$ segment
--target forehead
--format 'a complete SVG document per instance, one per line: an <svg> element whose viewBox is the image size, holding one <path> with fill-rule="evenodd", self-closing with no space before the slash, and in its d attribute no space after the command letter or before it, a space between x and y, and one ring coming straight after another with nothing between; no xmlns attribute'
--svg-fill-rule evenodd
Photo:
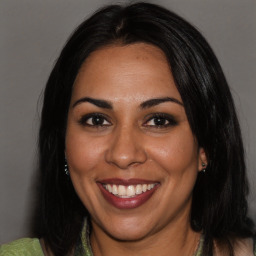
<svg viewBox="0 0 256 256"><path fill-rule="evenodd" d="M170 67L165 55L160 49L155 46L143 43L138 43L130 45L113 45L102 48L91 53L82 66L75 81L72 98L83 97L87 96L99 98L107 98L112 101L123 99L123 101L130 98L134 100L145 100L153 97L161 97L168 96L175 97L181 101L181 98L174 82Z"/></svg>

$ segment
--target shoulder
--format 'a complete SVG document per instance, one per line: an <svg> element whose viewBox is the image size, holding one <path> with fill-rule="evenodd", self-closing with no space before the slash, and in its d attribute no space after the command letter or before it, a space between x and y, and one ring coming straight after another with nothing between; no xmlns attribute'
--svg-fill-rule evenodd
<svg viewBox="0 0 256 256"><path fill-rule="evenodd" d="M235 239L234 242L233 246L234 250L234 256L256 256L256 242L255 238L247 238L243 239L239 238L240 239Z"/></svg>
<svg viewBox="0 0 256 256"><path fill-rule="evenodd" d="M256 247L255 242L256 244L255 238L249 238L245 239L241 239L237 240L234 247L235 251L235 256L248 256L253 255L251 256L256 256Z"/></svg>
<svg viewBox="0 0 256 256"><path fill-rule="evenodd" d="M232 241L232 245L234 252L234 256L256 256L256 237L252 238L248 238L242 239L241 238L235 239ZM230 254L227 251L227 247L220 246L215 240L214 243L214 256L225 256ZM195 255L196 256L203 256L203 246L204 238L202 242L199 243L202 244L198 247L200 247Z"/></svg>
<svg viewBox="0 0 256 256"><path fill-rule="evenodd" d="M35 238L24 238L22 239L16 240L10 243L6 244L0 246L0 256L34 256L32 255L42 256L44 255L40 244L39 239Z"/></svg>

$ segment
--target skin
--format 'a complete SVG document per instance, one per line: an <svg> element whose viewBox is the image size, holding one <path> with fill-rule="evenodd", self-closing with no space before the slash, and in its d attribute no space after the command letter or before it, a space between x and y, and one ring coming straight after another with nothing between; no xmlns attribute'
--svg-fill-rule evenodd
<svg viewBox="0 0 256 256"><path fill-rule="evenodd" d="M70 176L76 191L81 200L90 213L92 225L91 241L93 252L96 256L104 255L158 255L160 250L162 255L192 255L196 248L200 235L191 230L190 223L190 215L192 192L198 172L202 170L202 162L207 163L204 150L198 147L197 141L191 131L183 105L181 97L176 87L168 64L164 54L161 50L154 46L142 43L128 45L113 45L99 49L91 54L82 66L74 84L68 116L66 136L66 156L69 167ZM97 181L111 178L129 179L134 178L159 182L159 186L150 199L140 206L133 209L118 209L105 200L98 186ZM178 102L167 101L147 108L141 108L141 104L149 99L171 97ZM112 109L103 108L89 102L77 102L84 97L104 100L112 104ZM101 119L101 125L93 125L93 119L83 117L90 113L100 113L105 117ZM163 125L157 126L154 117L155 113L164 113L170 116L172 121L162 118Z"/></svg>

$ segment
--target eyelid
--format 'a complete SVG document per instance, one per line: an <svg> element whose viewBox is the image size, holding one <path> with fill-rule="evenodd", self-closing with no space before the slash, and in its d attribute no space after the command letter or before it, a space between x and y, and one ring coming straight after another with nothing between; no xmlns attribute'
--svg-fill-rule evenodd
<svg viewBox="0 0 256 256"><path fill-rule="evenodd" d="M95 112L91 113L89 113L81 116L81 117L78 121L78 123L82 125L82 126L93 127L101 127L108 126L112 125L112 124L109 117L104 114ZM85 123L91 118L96 117L97 117L97 116L102 118L108 122L109 124L105 125L107 124L101 125L93 125Z"/></svg>
<svg viewBox="0 0 256 256"><path fill-rule="evenodd" d="M161 113L162 112L158 113L153 113L146 116L146 120L143 124L143 126L155 128L164 128L177 125L178 123L175 117L172 115L165 113ZM155 118L161 118L166 119L169 123L165 125L147 125L147 123L153 119Z"/></svg>

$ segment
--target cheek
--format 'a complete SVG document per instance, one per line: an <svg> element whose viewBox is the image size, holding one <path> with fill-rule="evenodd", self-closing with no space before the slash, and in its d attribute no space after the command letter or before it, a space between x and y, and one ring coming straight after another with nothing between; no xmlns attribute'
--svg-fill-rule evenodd
<svg viewBox="0 0 256 256"><path fill-rule="evenodd" d="M66 136L66 155L70 171L80 175L85 175L89 173L99 162L103 157L104 153L104 149L102 145L105 143L101 140L88 136L84 136L84 135L74 131L74 132L68 130Z"/></svg>
<svg viewBox="0 0 256 256"><path fill-rule="evenodd" d="M186 171L191 169L197 171L197 163L198 153L197 144L192 133L187 129L183 130L185 131L181 130L180 132L169 135L160 139L158 138L152 141L151 145L148 149L149 154L153 160L163 167L164 170L173 174L181 174Z"/></svg>
<svg viewBox="0 0 256 256"><path fill-rule="evenodd" d="M75 190L77 194L89 212L96 211L94 208L95 206L95 202L99 202L97 196L94 192L97 188L95 181L97 173L94 168L99 164L99 160L102 156L103 151L101 146L94 140L96 139L89 136L84 136L83 132L79 131L76 129L72 129L72 125L67 131L66 136L66 156L69 168L70 176Z"/></svg>

